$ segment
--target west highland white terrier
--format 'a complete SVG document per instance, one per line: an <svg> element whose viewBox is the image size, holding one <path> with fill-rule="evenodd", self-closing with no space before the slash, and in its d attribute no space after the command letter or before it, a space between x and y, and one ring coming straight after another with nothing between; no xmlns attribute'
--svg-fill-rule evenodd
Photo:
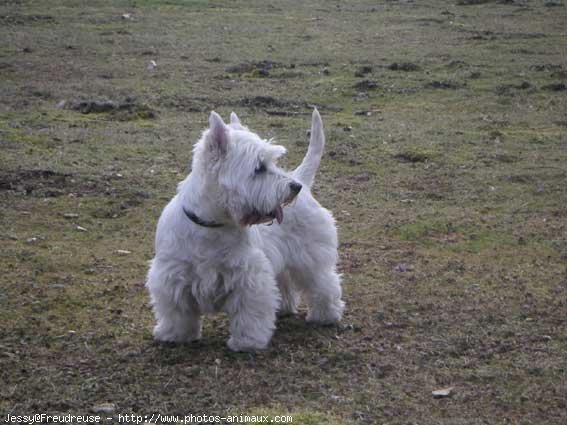
<svg viewBox="0 0 567 425"><path fill-rule="evenodd" d="M325 141L321 117L316 109L313 113L310 140L307 154L298 168L289 173L277 167L277 161L287 150L261 138L244 126L233 111L228 126L215 111L210 114L210 126L194 147L191 173L178 186L177 193L165 208L158 222L155 245L155 253L146 282L157 323L153 334L158 341L187 342L201 338L202 314L225 312L230 319L230 336L228 347L235 351L254 351L266 348L275 329L276 314L296 314L301 295L308 306L307 321L323 324L337 323L341 318L344 306L341 296L340 276L336 273L337 253L337 233L333 216L315 200L310 190L322 156Z"/></svg>

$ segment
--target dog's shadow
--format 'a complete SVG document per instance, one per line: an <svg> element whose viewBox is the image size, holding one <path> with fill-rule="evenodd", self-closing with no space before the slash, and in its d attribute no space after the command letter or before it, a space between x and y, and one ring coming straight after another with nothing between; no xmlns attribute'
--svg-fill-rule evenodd
<svg viewBox="0 0 567 425"><path fill-rule="evenodd" d="M234 352L228 349L226 342L228 338L228 325L223 331L217 326L205 326L203 333L203 339L188 343L178 343L151 341L147 351L151 353L151 361L164 366L176 365L189 363L194 364L207 364L213 362L237 361L254 362L262 358L273 358L281 356L285 353L303 349L308 346L318 345L336 336L337 332L341 330L341 325L329 325L325 326L312 324L305 321L305 314L298 314L278 318L276 330L270 344L267 349L255 352Z"/></svg>

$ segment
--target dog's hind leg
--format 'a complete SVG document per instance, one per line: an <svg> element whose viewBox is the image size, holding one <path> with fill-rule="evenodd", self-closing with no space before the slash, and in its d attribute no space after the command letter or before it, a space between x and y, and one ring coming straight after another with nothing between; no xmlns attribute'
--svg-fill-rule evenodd
<svg viewBox="0 0 567 425"><path fill-rule="evenodd" d="M200 339L202 327L201 311L197 302L191 293L186 276L186 266L182 264L170 264L154 259L148 275L146 285L150 292L153 309L157 323L154 328L154 336L156 340L166 342L188 342Z"/></svg>
<svg viewBox="0 0 567 425"><path fill-rule="evenodd" d="M342 291L340 283L340 277L333 269L315 271L308 270L294 270L292 277L297 285L301 289L308 307L307 321L326 325L336 323L341 320L344 308L344 303L341 299Z"/></svg>
<svg viewBox="0 0 567 425"><path fill-rule="evenodd" d="M278 316L281 317L297 314L297 310L300 300L300 295L293 282L288 271L284 271L278 275L277 282L281 297L281 303L278 312Z"/></svg>

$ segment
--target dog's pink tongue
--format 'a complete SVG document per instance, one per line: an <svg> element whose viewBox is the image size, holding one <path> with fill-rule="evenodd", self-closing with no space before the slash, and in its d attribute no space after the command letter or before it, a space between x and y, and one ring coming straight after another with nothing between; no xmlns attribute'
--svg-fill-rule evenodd
<svg viewBox="0 0 567 425"><path fill-rule="evenodd" d="M279 225L280 224L281 224L283 220L283 210L281 206L278 206L275 211L275 217Z"/></svg>

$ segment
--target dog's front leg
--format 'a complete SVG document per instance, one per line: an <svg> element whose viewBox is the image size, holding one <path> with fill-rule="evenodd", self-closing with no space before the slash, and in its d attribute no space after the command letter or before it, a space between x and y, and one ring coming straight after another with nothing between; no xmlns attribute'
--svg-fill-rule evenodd
<svg viewBox="0 0 567 425"><path fill-rule="evenodd" d="M156 340L164 342L190 342L201 338L202 321L199 305L191 293L188 280L186 275L187 265L173 262L164 262L154 258L148 276L146 285L150 292L152 304L157 323L154 329L154 336Z"/></svg>
<svg viewBox="0 0 567 425"><path fill-rule="evenodd" d="M252 261L248 262L245 266L232 271L230 279L233 279L233 288L222 309L228 314L230 321L230 338L227 345L231 350L250 352L261 350L266 348L273 334L275 327L276 314L280 301L280 297L275 278L267 259L263 255L259 255Z"/></svg>

